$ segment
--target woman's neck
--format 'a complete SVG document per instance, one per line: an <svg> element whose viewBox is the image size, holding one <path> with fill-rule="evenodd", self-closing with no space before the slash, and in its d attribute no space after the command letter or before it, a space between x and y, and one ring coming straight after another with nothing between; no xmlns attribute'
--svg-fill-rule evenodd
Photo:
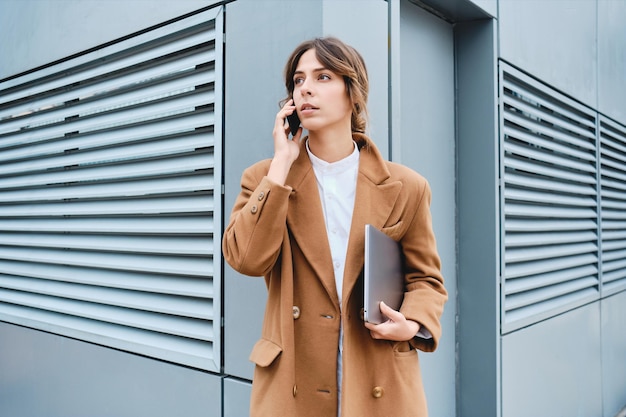
<svg viewBox="0 0 626 417"><path fill-rule="evenodd" d="M337 132L331 133L309 132L309 148L316 157L330 163L338 161L347 157L354 151L354 146L351 131L346 132Z"/></svg>

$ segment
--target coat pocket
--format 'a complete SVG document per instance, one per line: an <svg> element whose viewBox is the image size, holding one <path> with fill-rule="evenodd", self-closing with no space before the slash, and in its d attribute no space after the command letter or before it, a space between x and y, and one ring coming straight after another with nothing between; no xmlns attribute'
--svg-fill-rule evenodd
<svg viewBox="0 0 626 417"><path fill-rule="evenodd" d="M408 341L401 341L399 342L391 342L392 344L392 349L395 356L408 356L416 353L414 349Z"/></svg>
<svg viewBox="0 0 626 417"><path fill-rule="evenodd" d="M282 351L282 347L269 340L261 338L255 344L250 355L249 360L261 367L266 367L272 364Z"/></svg>

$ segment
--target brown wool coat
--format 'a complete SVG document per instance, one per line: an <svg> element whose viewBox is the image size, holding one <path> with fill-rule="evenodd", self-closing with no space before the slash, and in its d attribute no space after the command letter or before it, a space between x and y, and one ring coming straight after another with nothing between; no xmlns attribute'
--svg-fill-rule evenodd
<svg viewBox="0 0 626 417"><path fill-rule="evenodd" d="M337 300L333 269L316 179L304 145L283 186L271 182L266 176L271 161L262 161L247 169L242 176L242 190L236 201L223 240L223 256L233 268L244 274L265 277L268 296L261 339L254 346L250 359L256 364L251 399L251 415L274 417L337 416L337 353L340 323L343 319L344 335L341 417L416 417L428 415L416 349L434 351L441 335L440 319L447 296L443 283L430 214L430 189L425 179L410 169L384 160L372 142L363 135L354 135L360 150L359 173L343 283L342 311ZM408 318L420 323L433 334L430 340L415 338L409 342L393 342L372 339L361 318L363 287L364 229L365 223L371 223L402 244L406 260L406 294L400 311Z"/></svg>

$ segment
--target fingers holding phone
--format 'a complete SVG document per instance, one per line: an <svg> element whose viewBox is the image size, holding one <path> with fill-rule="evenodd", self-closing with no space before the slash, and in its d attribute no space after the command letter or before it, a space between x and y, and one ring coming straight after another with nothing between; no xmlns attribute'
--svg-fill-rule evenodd
<svg viewBox="0 0 626 417"><path fill-rule="evenodd" d="M297 109L293 109L295 110L289 115L287 115L287 121L289 125L290 132L293 137L295 137L298 132L301 123L299 117L297 113Z"/></svg>
<svg viewBox="0 0 626 417"><path fill-rule="evenodd" d="M302 128L298 128L290 141L289 137L290 127L287 122L287 117L296 112L296 106L293 105L293 100L289 100L277 113L273 134L274 140L274 155L268 176L278 183L283 183L290 168L292 163L296 160L300 152L300 140L302 133Z"/></svg>
<svg viewBox="0 0 626 417"><path fill-rule="evenodd" d="M284 133L284 139L287 139L290 132L293 140L299 140L301 133L300 122L296 107L293 103L293 99L289 99L277 114L274 130L274 135L276 140L277 133L281 132ZM300 134L297 134L299 130Z"/></svg>

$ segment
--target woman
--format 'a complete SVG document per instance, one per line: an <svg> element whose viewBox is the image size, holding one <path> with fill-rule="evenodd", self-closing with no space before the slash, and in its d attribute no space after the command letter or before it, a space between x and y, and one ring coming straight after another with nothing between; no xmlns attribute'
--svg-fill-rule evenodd
<svg viewBox="0 0 626 417"><path fill-rule="evenodd" d="M427 416L427 411L416 350L434 351L441 335L440 319L447 296L443 283L429 209L431 194L426 180L410 169L384 160L372 141L365 135L368 80L364 62L357 51L334 38L322 38L305 42L296 48L286 64L285 81L289 97L276 116L274 131L274 157L251 166L243 173L240 194L236 201L223 240L223 256L233 268L244 274L265 277L268 296L261 339L254 346L250 359L256 364L252 389L251 416L337 416L348 417L379 416ZM404 254L406 292L399 312L381 303L381 312L390 320L377 325L364 322L360 314L363 302L364 227L369 222L400 243ZM289 140L286 118L296 111L310 136L302 138L302 128Z"/></svg>

